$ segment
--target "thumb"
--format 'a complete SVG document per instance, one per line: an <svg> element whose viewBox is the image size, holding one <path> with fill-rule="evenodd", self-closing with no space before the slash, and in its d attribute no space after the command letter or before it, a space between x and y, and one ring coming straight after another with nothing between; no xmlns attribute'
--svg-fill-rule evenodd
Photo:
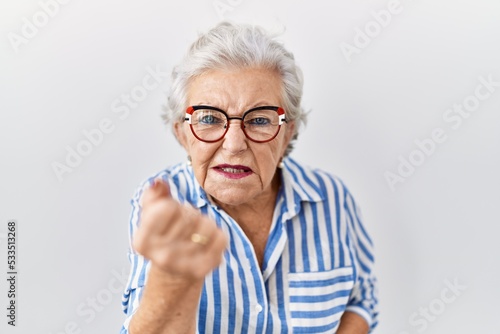
<svg viewBox="0 0 500 334"><path fill-rule="evenodd" d="M146 189L142 197L142 205L146 205L149 203L159 199L166 199L171 197L171 195L169 187L167 183L161 179L155 179L152 184L148 189Z"/></svg>

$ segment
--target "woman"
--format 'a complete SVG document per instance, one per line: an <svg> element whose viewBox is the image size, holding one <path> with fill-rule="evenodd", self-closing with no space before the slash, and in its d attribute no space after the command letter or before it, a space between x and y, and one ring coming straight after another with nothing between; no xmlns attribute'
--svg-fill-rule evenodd
<svg viewBox="0 0 500 334"><path fill-rule="evenodd" d="M257 27L222 23L201 37L193 44L183 62L174 69L172 86L165 117L188 156L188 162L169 168L150 178L134 195L130 229L132 269L122 304L128 316L121 332L135 334L154 333L368 333L377 323L377 303L371 242L361 223L359 211L351 195L339 179L322 171L306 168L288 156L305 115L301 107L302 76L291 54Z"/></svg>

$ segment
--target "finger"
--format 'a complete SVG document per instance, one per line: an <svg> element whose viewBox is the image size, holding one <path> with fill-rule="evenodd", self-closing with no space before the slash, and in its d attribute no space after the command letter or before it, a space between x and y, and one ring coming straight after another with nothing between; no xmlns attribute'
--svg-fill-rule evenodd
<svg viewBox="0 0 500 334"><path fill-rule="evenodd" d="M200 223L204 216L197 210L192 207L188 204L181 204L172 198L165 200L158 200L149 205L143 210L141 218L144 220L143 224L149 224L148 233L158 235L163 239L166 244L179 241L186 240L197 230Z"/></svg>
<svg viewBox="0 0 500 334"><path fill-rule="evenodd" d="M143 206L148 204L158 199L162 199L171 198L170 190L168 184L160 178L154 180L151 186L145 190L141 198L141 202Z"/></svg>
<svg viewBox="0 0 500 334"><path fill-rule="evenodd" d="M207 248L213 241L215 235L219 229L214 221L206 216L200 215L199 219L196 223L195 227L190 229L188 237L191 242L197 246L201 246L203 248Z"/></svg>
<svg viewBox="0 0 500 334"><path fill-rule="evenodd" d="M141 211L139 229L143 229L149 233L159 234L161 235L168 232L172 226L177 225L182 222L183 213L182 208L179 203L172 199L168 199L166 200L158 200L151 203Z"/></svg>
<svg viewBox="0 0 500 334"><path fill-rule="evenodd" d="M149 253L151 249L164 246L176 239L178 237L175 232L170 231L173 226L179 225L179 221L182 217L182 212L180 204L171 198L169 199L154 201L142 209L140 217L139 227L132 237L132 245L135 250L145 256Z"/></svg>
<svg viewBox="0 0 500 334"><path fill-rule="evenodd" d="M186 201L183 205L183 210L185 222L186 224L190 224L194 222L199 221L201 217L201 212L197 209L187 202Z"/></svg>
<svg viewBox="0 0 500 334"><path fill-rule="evenodd" d="M210 242L206 246L199 247L199 252L203 252L200 258L201 261L197 263L192 267L193 275L198 278L200 278L204 276L217 267L222 263L224 252L227 248L228 240L226 236L223 231L217 228L215 232L211 236Z"/></svg>

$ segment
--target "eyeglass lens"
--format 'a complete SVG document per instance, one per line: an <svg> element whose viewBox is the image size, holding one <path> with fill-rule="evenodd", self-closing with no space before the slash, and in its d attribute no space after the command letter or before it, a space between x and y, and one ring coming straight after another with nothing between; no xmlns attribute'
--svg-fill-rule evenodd
<svg viewBox="0 0 500 334"><path fill-rule="evenodd" d="M255 141L265 141L273 138L279 130L279 115L275 110L267 109L256 110L246 113L243 118L241 127L248 138ZM227 131L229 121L226 115L220 111L208 109L199 109L194 111L191 120L192 129L201 140L210 141L215 141L222 138ZM231 120L241 118L231 116Z"/></svg>

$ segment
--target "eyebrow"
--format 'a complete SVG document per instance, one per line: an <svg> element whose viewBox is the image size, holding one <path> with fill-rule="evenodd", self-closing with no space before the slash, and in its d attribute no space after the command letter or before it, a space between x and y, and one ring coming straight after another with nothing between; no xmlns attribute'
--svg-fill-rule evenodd
<svg viewBox="0 0 500 334"><path fill-rule="evenodd" d="M258 102L253 104L252 104L248 107L247 107L243 110L242 111L243 113L254 108L260 107L263 106L281 106L281 103L275 103L265 102L265 100L262 100ZM228 113L229 116L228 109L223 107L222 106L221 108L219 104L214 104L202 102L200 102L195 104L191 104L191 106L207 106L216 108L222 110L227 113Z"/></svg>

